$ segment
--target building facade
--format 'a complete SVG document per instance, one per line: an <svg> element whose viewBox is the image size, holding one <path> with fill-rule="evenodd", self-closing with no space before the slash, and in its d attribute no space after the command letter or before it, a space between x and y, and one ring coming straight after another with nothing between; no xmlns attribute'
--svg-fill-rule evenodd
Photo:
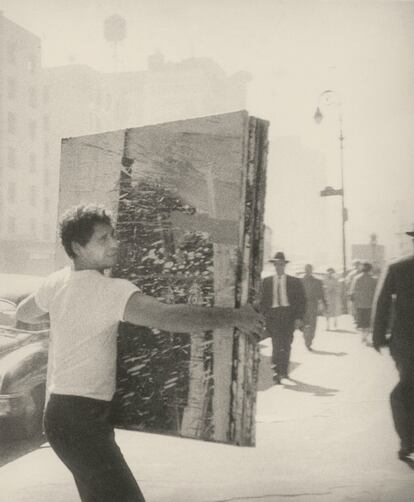
<svg viewBox="0 0 414 502"><path fill-rule="evenodd" d="M47 117L44 112L42 88L41 43L39 38L6 18L0 12L0 244L0 265L3 271L28 272L27 266L29 262L41 264L48 254L47 246L45 242L49 237L44 201L47 188L44 183L44 130L47 123Z"/></svg>
<svg viewBox="0 0 414 502"><path fill-rule="evenodd" d="M207 58L192 58L176 63L166 62L160 53L148 57L148 68L142 71L111 73L103 73L84 65L70 65L53 68L41 68L41 43L38 37L17 25L0 14L0 269L5 272L46 273L53 269L54 243L56 239L57 208L59 188L60 145L63 138L227 112L244 109L246 105L247 84L251 77L244 71L229 76L213 61Z"/></svg>

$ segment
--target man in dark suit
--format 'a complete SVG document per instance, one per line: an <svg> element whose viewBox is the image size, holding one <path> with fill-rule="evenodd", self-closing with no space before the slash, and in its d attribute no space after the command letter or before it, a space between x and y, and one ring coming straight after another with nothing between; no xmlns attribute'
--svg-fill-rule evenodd
<svg viewBox="0 0 414 502"><path fill-rule="evenodd" d="M399 374L399 382L393 390L390 397L392 413L396 431L400 438L401 446L398 455L401 460L413 462L412 455L414 453L414 256L409 256L392 263L388 268L380 281L374 318L373 335L373 346L378 351L389 344L390 352L396 364ZM414 237L414 232L407 232L407 235ZM389 331L391 332L390 338L386 338Z"/></svg>
<svg viewBox="0 0 414 502"><path fill-rule="evenodd" d="M303 326L303 320L306 304L305 293L301 280L284 273L287 261L283 252L277 252L273 259L269 260L275 265L276 274L270 277L265 278L263 282L262 297L261 307L265 317L267 333L271 336L273 349L272 356L272 361L274 372L274 382L278 384L281 383L281 379L288 377L288 369L294 330Z"/></svg>
<svg viewBox="0 0 414 502"><path fill-rule="evenodd" d="M319 306L322 304L326 310L327 305L324 293L323 282L319 279L313 276L313 267L310 263L305 266L305 274L301 281L304 287L306 302L306 309L304 317L304 323L303 334L306 348L312 351L312 344L315 336Z"/></svg>

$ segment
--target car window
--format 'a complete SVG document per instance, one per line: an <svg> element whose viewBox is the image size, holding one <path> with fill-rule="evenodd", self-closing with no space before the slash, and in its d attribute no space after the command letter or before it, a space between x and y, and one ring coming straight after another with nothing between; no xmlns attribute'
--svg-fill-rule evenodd
<svg viewBox="0 0 414 502"><path fill-rule="evenodd" d="M11 311L16 309L16 305L15 303L11 301L6 299L0 298L0 312Z"/></svg>

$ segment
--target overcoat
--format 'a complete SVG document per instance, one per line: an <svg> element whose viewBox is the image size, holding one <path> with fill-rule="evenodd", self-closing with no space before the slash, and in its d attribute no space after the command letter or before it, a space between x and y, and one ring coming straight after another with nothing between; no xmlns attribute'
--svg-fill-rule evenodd
<svg viewBox="0 0 414 502"><path fill-rule="evenodd" d="M387 344L387 332L391 332L389 344L391 354L398 364L410 363L414 356L414 255L399 260L390 264L378 286L373 326L373 340L374 346L383 346Z"/></svg>

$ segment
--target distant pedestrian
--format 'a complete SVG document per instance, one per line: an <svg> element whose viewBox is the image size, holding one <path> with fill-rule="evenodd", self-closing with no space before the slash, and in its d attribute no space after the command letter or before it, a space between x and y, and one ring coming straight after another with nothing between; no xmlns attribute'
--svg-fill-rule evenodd
<svg viewBox="0 0 414 502"><path fill-rule="evenodd" d="M378 298L376 304L373 332L373 346L378 351L383 347L389 345L391 355L395 361L399 374L399 381L390 396L391 406L396 431L400 439L400 449L398 455L401 460L413 463L412 455L414 454L414 255L400 259L389 266L380 281ZM410 236L414 237L414 232L405 232ZM389 331L391 332L390 338L386 338Z"/></svg>
<svg viewBox="0 0 414 502"><path fill-rule="evenodd" d="M302 280L306 298L306 309L304 317L304 323L303 332L305 344L308 350L310 350L314 339L317 323L318 310L321 304L323 305L325 312L327 307L324 293L323 282L315 277L313 274L313 268L311 264L307 264L305 267L305 274Z"/></svg>
<svg viewBox="0 0 414 502"><path fill-rule="evenodd" d="M361 333L361 342L370 345L370 326L371 314L377 281L372 275L372 265L367 262L362 262L362 272L354 277L350 291L350 297L356 309L356 324Z"/></svg>
<svg viewBox="0 0 414 502"><path fill-rule="evenodd" d="M335 330L337 329L337 318L341 312L341 286L339 281L335 276L335 272L334 268L330 267L327 270L327 275L324 280L324 288L326 303L326 310L325 314L327 323L327 330L331 330L331 321Z"/></svg>
<svg viewBox="0 0 414 502"><path fill-rule="evenodd" d="M291 348L293 338L294 330L302 327L306 304L305 294L301 280L298 278L285 274L285 267L288 262L283 252L277 252L272 260L268 260L275 265L276 274L270 277L265 278L263 282L262 301L262 309L265 316L266 328L272 340L272 362L274 373L274 383L279 384L283 378L287 378Z"/></svg>
<svg viewBox="0 0 414 502"><path fill-rule="evenodd" d="M352 268L347 274L345 278L345 293L347 304L348 313L352 315L352 316L356 324L356 309L350 295L352 285L354 278L362 272L362 261L357 259L352 261Z"/></svg>

